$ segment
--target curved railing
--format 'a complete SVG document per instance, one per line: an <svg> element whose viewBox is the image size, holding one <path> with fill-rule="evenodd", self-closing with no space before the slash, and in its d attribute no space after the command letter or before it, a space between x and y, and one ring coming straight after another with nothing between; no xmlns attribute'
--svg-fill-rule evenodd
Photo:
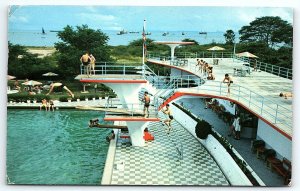
<svg viewBox="0 0 300 191"><path fill-rule="evenodd" d="M187 53L176 53L175 56L175 60L171 60L170 55L155 53L148 53L147 58L157 60L170 62L171 65L176 65L181 66L181 61L177 62L177 60L187 59L206 58L231 58L235 60L240 61L244 63L248 63L253 69L255 68L258 70L267 72L284 78L291 79L293 78L293 70L288 68L282 67L275 65L266 63L259 61L256 59L252 59L245 57L240 57L230 52L226 52L212 51L213 52L209 52ZM175 64L178 63L180 64Z"/></svg>
<svg viewBox="0 0 300 191"><path fill-rule="evenodd" d="M230 87L230 96L228 96L228 88L227 84L219 81L207 81L203 84L202 80L196 80L192 78L195 76L185 76L184 79L181 77L173 77L166 90L164 91L160 91L158 96L165 95L160 97L166 100L174 94L179 92L185 94L204 94L206 95L226 97L232 100L235 100L242 104L254 112L258 114L264 118L271 123L276 124L274 125L287 128L289 129L282 130L291 135L292 125L292 109L282 106L277 103L278 101L267 98L245 87L233 83ZM162 105L162 102L157 103Z"/></svg>

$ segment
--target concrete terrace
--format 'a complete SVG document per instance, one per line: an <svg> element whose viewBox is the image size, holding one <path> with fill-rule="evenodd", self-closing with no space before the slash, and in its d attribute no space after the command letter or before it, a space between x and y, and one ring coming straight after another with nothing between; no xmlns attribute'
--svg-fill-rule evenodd
<svg viewBox="0 0 300 191"><path fill-rule="evenodd" d="M251 68L251 73L243 77L239 76L234 76L234 68L240 68L243 66L243 62L227 58L220 59L219 64L214 66L211 58L203 59L214 67L213 68L213 72L216 78L214 81L206 81L206 83L198 88L185 88L179 89L176 91L191 93L200 93L213 96L222 96L223 98L237 100L241 103L249 108L258 115L264 118L289 136L292 137L292 98L285 99L279 96L279 92L292 92L293 88L292 80L284 78L262 71L258 71L252 72L253 68ZM198 70L198 66L196 66L196 59L188 59L188 64L183 66L176 66L172 65L167 61L162 61L155 59L148 59L148 62L174 68L185 72L188 74L194 74L205 79L205 76ZM226 97L227 90L227 86L219 83L223 81L225 73L228 73L232 78L234 82L231 86L231 97ZM239 95L240 87L243 87L243 94ZM220 94L220 88L221 90L221 95Z"/></svg>
<svg viewBox="0 0 300 191"><path fill-rule="evenodd" d="M129 139L120 138L121 133L119 133L117 142L112 171L111 172L107 171L107 174L103 174L103 177L111 176L111 181L106 182L106 184L115 185L181 185L226 186L230 186L223 173L209 153L206 150L188 131L175 121L172 121L173 129L169 136L165 131L165 126L157 122L151 122L148 126L149 131L155 136L155 140L151 142L147 142L145 147L132 147ZM117 167L123 162L124 164L122 168ZM182 158L179 153L177 147L182 153ZM164 115L160 113L160 117L164 119Z"/></svg>
<svg viewBox="0 0 300 191"><path fill-rule="evenodd" d="M229 137L228 134L228 128L229 130L228 124L224 123L224 121L218 118L217 114L210 109L204 109L205 105L204 101L200 98L193 99L183 99L179 101L179 105L182 101L184 103L184 107L200 118L204 119L211 124L218 133L224 137L230 142L243 158L251 167L267 186L283 186L283 182L282 178L277 173L273 172L267 167L265 162L261 159L257 159L256 153L251 152L251 139L242 137L240 140L235 140L233 136Z"/></svg>

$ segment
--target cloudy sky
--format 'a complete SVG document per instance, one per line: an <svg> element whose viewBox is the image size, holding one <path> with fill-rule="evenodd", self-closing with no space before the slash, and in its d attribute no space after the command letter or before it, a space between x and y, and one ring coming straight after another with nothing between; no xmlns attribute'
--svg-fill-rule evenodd
<svg viewBox="0 0 300 191"><path fill-rule="evenodd" d="M73 26L86 24L91 28L105 30L141 30L143 24L143 20L146 19L147 23L146 27L148 31L154 31L158 30L163 31L209 31L207 32L224 31L231 29L237 31L243 26L247 25L257 17L268 16L279 16L290 23L293 23L293 10L289 8L235 7L197 7L187 6L183 7L157 6L72 6L21 6L11 8L9 19L9 31L22 30L40 30L41 26L48 30L60 30L67 25Z"/></svg>

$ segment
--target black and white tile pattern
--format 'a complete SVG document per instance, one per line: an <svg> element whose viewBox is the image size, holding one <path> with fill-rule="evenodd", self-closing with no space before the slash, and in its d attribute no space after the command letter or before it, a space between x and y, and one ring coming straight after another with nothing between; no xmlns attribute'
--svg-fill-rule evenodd
<svg viewBox="0 0 300 191"><path fill-rule="evenodd" d="M155 136L155 140L152 142L147 142L145 147L132 147L129 140L119 139L117 145L111 184L114 185L189 185L212 186L230 186L224 175L214 160L201 144L186 130L174 120L172 121L173 131L168 135L166 132L166 127L157 122L151 122L148 127L150 132ZM117 165L123 162L124 164L122 168L117 168Z"/></svg>

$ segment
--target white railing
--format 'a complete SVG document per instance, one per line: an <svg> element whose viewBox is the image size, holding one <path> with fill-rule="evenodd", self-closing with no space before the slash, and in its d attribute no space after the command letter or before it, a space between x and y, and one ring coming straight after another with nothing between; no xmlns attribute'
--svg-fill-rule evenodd
<svg viewBox="0 0 300 191"><path fill-rule="evenodd" d="M166 55L157 53L148 53L147 58L162 61L168 62L169 64L179 66L183 66L185 65L184 60L182 63L182 59L203 58L233 58L234 60L238 60L247 63L249 63L252 68L267 72L275 75L289 79L293 79L293 70L288 68L282 67L275 65L266 63L253 59L252 59L245 57L239 57L233 54L234 53L226 52L213 51L209 52L187 53L176 53L175 56L175 60L171 61L170 55Z"/></svg>
<svg viewBox="0 0 300 191"><path fill-rule="evenodd" d="M236 100L244 105L267 120L271 123L278 125L282 124L283 125L291 129L292 129L292 108L287 108L278 104L277 102L260 95L257 93L247 88L235 84L231 84L230 89L231 93L229 98ZM226 97L228 93L228 89L227 85L219 81L207 81L203 86L200 82L192 84L185 81L180 78L176 78L178 79L173 79L173 81L169 88L173 88L173 93L163 97L164 100L166 100L171 96L178 91L187 93L191 92L194 93L202 93ZM164 94L161 91L160 94ZM167 90L163 91L166 92Z"/></svg>
<svg viewBox="0 0 300 191"><path fill-rule="evenodd" d="M114 115L119 116L121 115L133 117L144 117L144 103L130 103L124 104L118 103L120 104L115 104L113 105L119 109L112 110L110 111L106 111L105 115L110 115L110 116ZM158 109L153 105L154 104L150 105L148 109L149 113L149 118L157 118L158 116Z"/></svg>

